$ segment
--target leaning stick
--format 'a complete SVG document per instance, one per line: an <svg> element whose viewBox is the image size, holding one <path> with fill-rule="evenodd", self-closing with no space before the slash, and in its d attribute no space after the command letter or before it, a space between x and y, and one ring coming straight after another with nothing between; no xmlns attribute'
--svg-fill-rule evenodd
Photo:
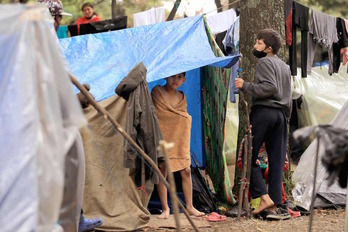
<svg viewBox="0 0 348 232"><path fill-rule="evenodd" d="M121 126L121 125L117 123L106 109L102 107L91 97L89 93L77 80L73 74L69 73L70 78L72 82L81 92L87 99L92 106L101 114L102 114L104 118L109 120L112 124L121 134L137 151L147 162L154 170L157 174L158 175L160 180L164 183L166 187L170 190L170 186L169 184L164 177L157 166L149 156L144 152L124 130ZM175 196L178 202L179 207L180 207L194 229L194 230L198 232L199 230L193 222L184 206L182 204L178 199L177 196Z"/></svg>
<svg viewBox="0 0 348 232"><path fill-rule="evenodd" d="M243 159L242 176L240 180L239 198L238 205L238 211L237 220L240 221L241 214L242 210L243 198L244 186L246 181L245 179L246 175L247 163L246 164L247 160L245 157ZM244 149L244 154L246 154L247 148L247 137L246 134L242 140L240 149Z"/></svg>
<svg viewBox="0 0 348 232"><path fill-rule="evenodd" d="M308 231L311 232L312 230L312 226L314 214L314 205L316 194L316 189L317 173L318 161L319 157L320 141L320 135L318 132L318 126L316 129L317 142L317 146L315 160L314 173L314 177L312 195L310 209L309 230L308 228Z"/></svg>
<svg viewBox="0 0 348 232"><path fill-rule="evenodd" d="M172 205L174 213L175 220L177 228L176 230L179 232L183 231L181 229L179 217L178 215L179 213L178 203L176 197L175 199L176 193L176 188L174 176L171 169L169 162L168 154L167 153L168 149L170 149L175 145L172 143L168 143L163 140L162 139L159 143L160 149L164 156L165 163L167 171L168 176L168 180L171 187L169 192Z"/></svg>
<svg viewBox="0 0 348 232"><path fill-rule="evenodd" d="M252 153L252 135L251 126L249 123L249 119L248 121L248 127L247 138L248 144L247 148L248 152L247 153L247 165L246 178L245 197L245 204L246 214L247 218L250 218L251 214L250 215L249 198L249 191L251 172Z"/></svg>

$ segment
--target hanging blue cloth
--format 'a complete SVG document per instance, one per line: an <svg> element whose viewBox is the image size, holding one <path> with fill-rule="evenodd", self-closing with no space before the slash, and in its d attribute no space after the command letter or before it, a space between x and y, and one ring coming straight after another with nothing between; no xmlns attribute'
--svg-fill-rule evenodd
<svg viewBox="0 0 348 232"><path fill-rule="evenodd" d="M57 32L57 35L59 39L63 38L67 38L67 33L68 29L67 26L59 26L59 28Z"/></svg>

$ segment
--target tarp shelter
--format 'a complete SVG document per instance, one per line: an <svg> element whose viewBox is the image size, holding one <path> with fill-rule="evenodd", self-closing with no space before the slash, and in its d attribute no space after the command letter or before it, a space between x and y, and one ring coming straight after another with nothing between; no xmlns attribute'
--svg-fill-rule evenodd
<svg viewBox="0 0 348 232"><path fill-rule="evenodd" d="M0 4L0 48L1 52L0 65L0 188L0 217L1 231L63 231L57 223L63 198L64 176L64 164L67 154L76 149L75 144L79 136L79 127L84 126L86 121L74 92L68 75L64 70L64 65L51 15L45 6L37 7L20 4ZM75 206L75 215L79 218L81 203ZM68 211L74 211L74 206L72 205ZM82 143L79 150L83 153ZM73 188L68 191L74 192Z"/></svg>
<svg viewBox="0 0 348 232"><path fill-rule="evenodd" d="M238 56L232 57L216 57L208 40L203 18L199 16L168 22L111 32L74 37L60 40L61 47L69 64L69 68L81 83L89 83L91 87L91 92L98 101L108 100L115 94L114 90L118 84L137 63L143 61L148 70L147 79L150 88L160 83L164 83L164 78L182 72L187 72L187 79L182 89L187 96L188 110L193 119L191 135L191 150L197 159L200 166L204 166L204 154L203 150L204 142L202 133L201 76L201 67L209 65L217 67L230 67L238 60ZM94 194L98 194L98 186L86 185L90 180L88 166L94 163L88 163L88 151L86 151L86 184L84 200L84 207L87 213L95 214L99 212L92 210L88 212L86 201L89 205L97 203L106 206L106 202L101 203L102 199L98 195L88 196L87 189L94 188ZM96 166L99 170L104 169L105 181L109 181L109 188L116 187L109 174L116 171L114 166L105 166L102 161ZM109 200L109 209L117 206ZM102 229L111 229L107 222ZM115 211L107 217L111 218L117 215ZM217 158L223 154L215 154ZM108 209L103 208L106 215ZM222 125L217 130L221 132ZM116 164L117 159L111 163ZM228 81L225 76L224 82ZM103 155L99 151L98 155ZM97 184L93 181L89 182Z"/></svg>
<svg viewBox="0 0 348 232"><path fill-rule="evenodd" d="M302 100L301 104L296 103L293 107L297 111L299 123L299 127L330 123L332 125L344 129L348 129L348 83L346 67L341 67L339 73L328 76L328 66L323 67L316 67L312 69L312 73L306 78L302 78L298 74L294 80L294 95L298 97L301 95ZM309 210L311 202L311 195L313 190L315 157L316 155L317 140L314 140L303 154L293 175L293 179L296 185L292 192L295 202L302 207ZM339 186L336 181L333 185L329 187L326 178L328 174L322 163L321 158L325 155L323 145L321 142L320 147L317 180L315 207L323 207L335 205L345 205L346 191Z"/></svg>

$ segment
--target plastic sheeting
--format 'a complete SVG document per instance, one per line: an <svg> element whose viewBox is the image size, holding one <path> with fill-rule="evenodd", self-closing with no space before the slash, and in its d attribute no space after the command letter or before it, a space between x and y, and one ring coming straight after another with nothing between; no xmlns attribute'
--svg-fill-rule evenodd
<svg viewBox="0 0 348 232"><path fill-rule="evenodd" d="M81 83L89 83L91 87L91 92L98 101L105 99L115 94L114 90L119 83L137 63L143 61L148 70L147 77L148 82L154 81L182 72L188 71L208 65L219 67L230 67L238 60L238 56L232 57L215 57L207 38L202 16L198 16L178 20L116 31L73 37L60 40L61 47L68 61L70 69Z"/></svg>
<svg viewBox="0 0 348 232"><path fill-rule="evenodd" d="M327 74L327 67L317 67L312 69L312 73L306 78L301 78L300 74L295 78L294 85L294 90L295 94L302 94L303 102L300 109L297 109L300 127L321 124L329 124L344 129L348 129L348 78L345 72L345 68L341 68L340 72L331 76ZM314 169L317 140L315 139L303 154L299 163L295 170L293 177L296 185L292 192L295 202L299 205L308 210L310 208L314 177ZM328 174L321 161L321 157L325 155L324 150L323 143L320 143L320 147L318 167L316 190L319 196L334 204L341 204L341 196L346 196L346 190L340 188L336 181L330 188L326 179ZM316 200L315 206L321 203ZM343 203L345 198L343 197Z"/></svg>
<svg viewBox="0 0 348 232"><path fill-rule="evenodd" d="M312 73L306 78L301 78L300 75L295 76L293 83L294 96L298 96L302 95L302 103L297 110L299 123L299 127L310 126L321 124L328 124L334 117L348 99L348 76L345 65L336 73L331 76L328 75L328 66L324 66L322 67L318 67L312 68Z"/></svg>
<svg viewBox="0 0 348 232"><path fill-rule="evenodd" d="M20 4L5 5L0 4L0 48L1 52L0 67L0 196L0 222L2 231L58 231L57 223L63 191L64 169L63 171L65 155L75 140L78 126L85 124L85 120L69 79L68 75L64 72L63 62L53 25L53 20L46 7L30 7Z"/></svg>

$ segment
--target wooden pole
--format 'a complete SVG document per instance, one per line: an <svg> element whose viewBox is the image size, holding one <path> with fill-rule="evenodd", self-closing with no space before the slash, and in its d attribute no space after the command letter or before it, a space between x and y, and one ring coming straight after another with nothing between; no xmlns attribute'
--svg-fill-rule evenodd
<svg viewBox="0 0 348 232"><path fill-rule="evenodd" d="M348 232L348 179L347 182L347 187L346 200L346 204L345 208L346 206L345 213L345 221L344 232Z"/></svg>
<svg viewBox="0 0 348 232"><path fill-rule="evenodd" d="M176 0L172 9L166 21L170 21L174 19L176 13L179 6L181 2L181 0Z"/></svg>
<svg viewBox="0 0 348 232"><path fill-rule="evenodd" d="M171 149L174 145L174 143L168 143L163 140L162 139L159 143L160 149L164 156L165 163L168 176L168 180L171 187L169 192L172 205L174 213L174 216L177 228L175 229L179 232L183 231L181 229L181 227L179 217L179 211L177 198L175 197L176 195L176 186L174 176L171 169L169 162L168 154L167 153L168 149Z"/></svg>
<svg viewBox="0 0 348 232"><path fill-rule="evenodd" d="M237 220L240 221L241 213L242 212L243 196L245 181L247 165L247 160L245 156L246 156L247 148L247 139L246 135L245 135L242 141L242 145L241 149L244 149L244 156L242 159L243 161L242 176L240 180L239 198L238 203L238 211Z"/></svg>
<svg viewBox="0 0 348 232"><path fill-rule="evenodd" d="M245 199L246 205L245 203L246 217L249 218L251 216L249 204L249 191L251 172L252 153L252 136L251 125L249 124L249 120L248 118L248 123L247 138L248 144L247 151L248 149L246 160L247 158L247 164L246 179L245 194Z"/></svg>
<svg viewBox="0 0 348 232"><path fill-rule="evenodd" d="M146 161L153 169L157 174L158 175L160 180L164 183L168 190L170 190L170 186L155 163L154 162L136 143L124 130L114 119L106 109L102 107L93 99L89 93L77 80L74 76L73 74L69 73L70 78L72 82L81 92L87 99L90 103L99 113L103 115L104 118L109 120L116 129L116 130L120 132L123 137L133 146L136 150ZM199 230L190 217L190 216L185 208L182 204L177 198L177 196L175 196L178 202L179 207L182 209L185 215L194 229L194 230L198 232Z"/></svg>
<svg viewBox="0 0 348 232"><path fill-rule="evenodd" d="M314 203L316 195L316 187L317 171L318 161L319 153L320 143L319 145L320 140L320 136L318 132L319 128L317 127L316 126L317 144L317 148L315 160L314 173L314 181L313 185L312 196L310 208L310 213L309 228L309 232L313 231L312 230L312 225L314 213Z"/></svg>

